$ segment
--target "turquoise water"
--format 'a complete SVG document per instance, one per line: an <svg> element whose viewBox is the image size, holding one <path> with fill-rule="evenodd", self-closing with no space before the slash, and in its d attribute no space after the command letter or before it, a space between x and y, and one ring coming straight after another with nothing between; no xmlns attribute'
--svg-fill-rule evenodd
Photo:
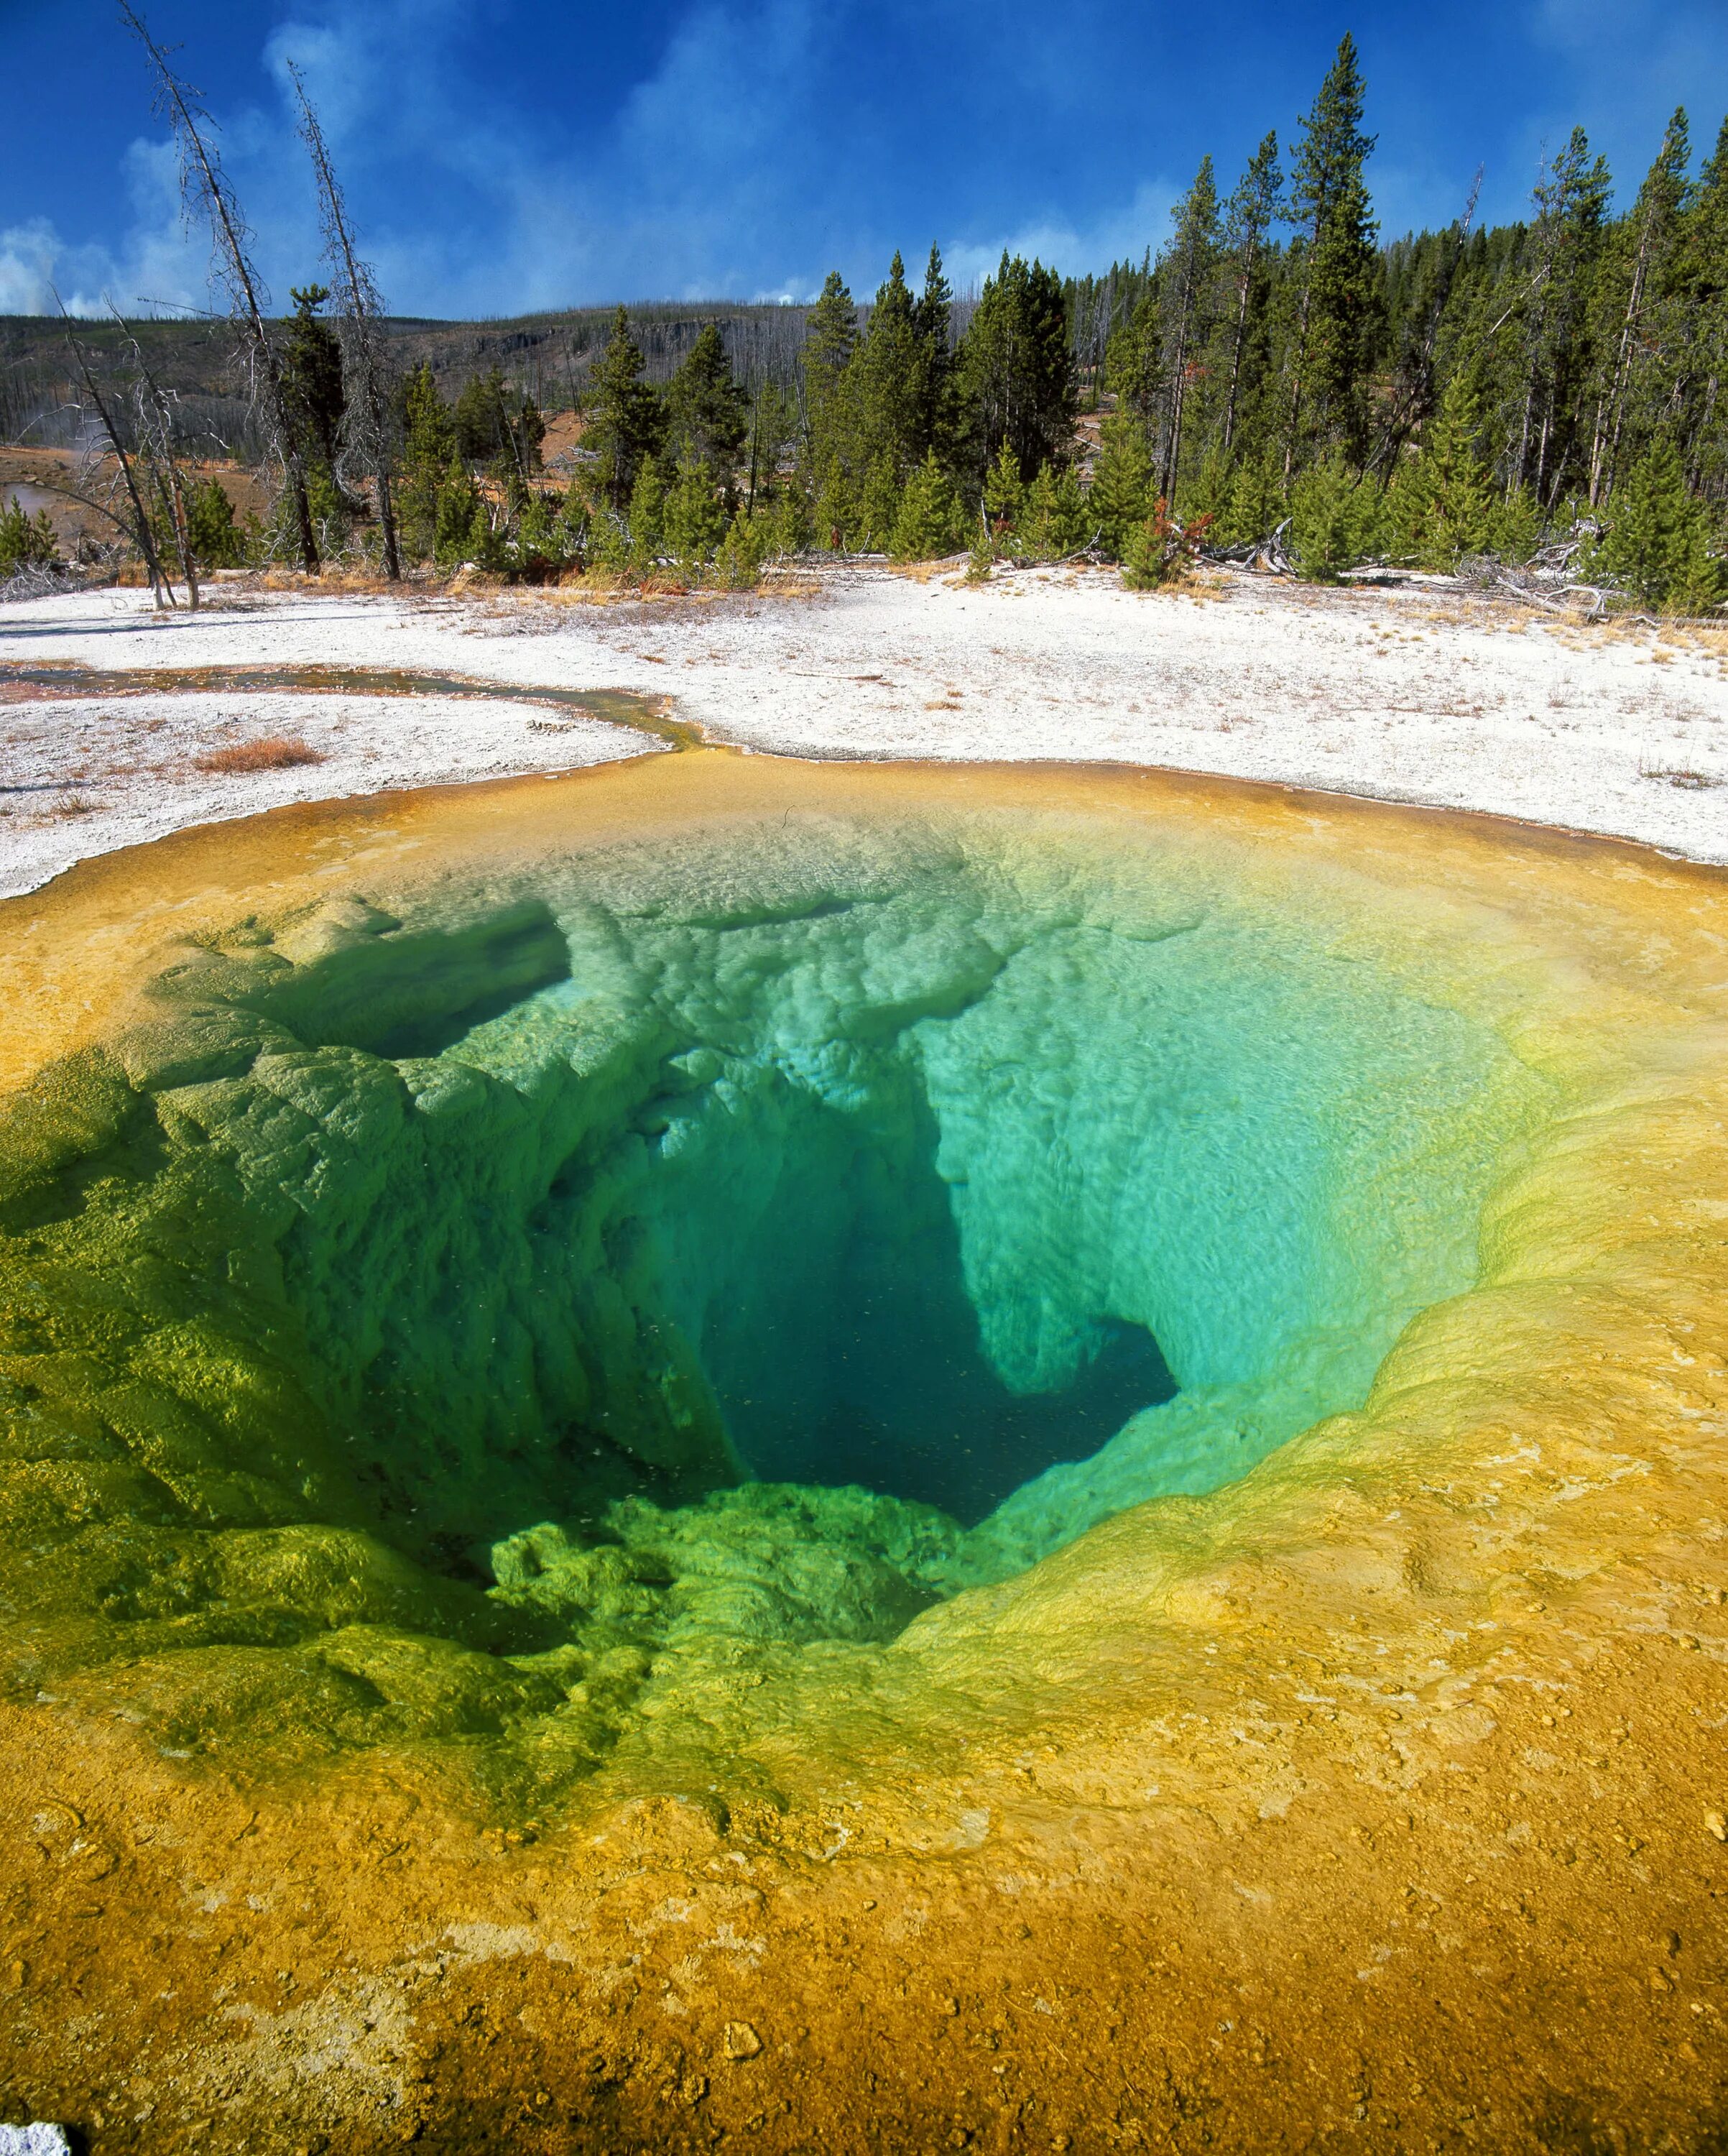
<svg viewBox="0 0 1728 2156"><path fill-rule="evenodd" d="M993 865L951 855L782 890L770 852L731 893L695 896L663 864L595 862L491 927L477 957L437 961L403 934L356 938L264 999L305 1034L351 1045L261 1063L250 1082L313 1120L283 1280L392 1531L451 1568L485 1575L492 1541L541 1514L597 1532L612 1502L634 1491L674 1506L739 1480L849 1486L936 1505L992 1543L992 1565L1025 1561L1126 1502L1228 1481L1299 1427L1359 1400L1407 1318L1474 1278L1475 1217L1497 1148L1535 1101L1534 1083L1491 1034L1222 892L1018 886ZM444 1010L423 1009L426 982L441 981Z"/></svg>

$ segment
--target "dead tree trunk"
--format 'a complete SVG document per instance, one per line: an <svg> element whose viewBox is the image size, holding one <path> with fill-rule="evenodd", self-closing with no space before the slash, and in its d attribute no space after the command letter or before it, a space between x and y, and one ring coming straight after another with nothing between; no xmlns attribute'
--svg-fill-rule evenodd
<svg viewBox="0 0 1728 2156"><path fill-rule="evenodd" d="M116 462L133 514L131 521L115 516L111 511L102 511L131 539L143 561L151 583L153 600L160 608L165 593L169 608L175 606L172 583L162 567L148 511L133 462L115 420L114 414L98 383L86 351L71 331L63 306L61 317L68 321L67 342L80 379Z"/></svg>
<svg viewBox="0 0 1728 2156"><path fill-rule="evenodd" d="M376 486L384 569L390 581L400 580L402 571L393 494L389 417L375 323L384 310L368 265L357 258L344 198L332 167L321 128L297 67L291 61L288 67L300 110L300 132L312 163L319 190L326 253L339 312L347 329L359 388L360 412Z"/></svg>
<svg viewBox="0 0 1728 2156"><path fill-rule="evenodd" d="M267 297L247 252L248 231L218 157L205 134L214 126L191 88L181 82L130 0L119 0L120 15L143 46L157 83L157 107L171 122L179 150L182 191L188 204L208 222L216 261L244 340L254 396L262 395L269 433L283 462L305 569L315 575L320 567L300 449L286 410L280 368L264 314Z"/></svg>

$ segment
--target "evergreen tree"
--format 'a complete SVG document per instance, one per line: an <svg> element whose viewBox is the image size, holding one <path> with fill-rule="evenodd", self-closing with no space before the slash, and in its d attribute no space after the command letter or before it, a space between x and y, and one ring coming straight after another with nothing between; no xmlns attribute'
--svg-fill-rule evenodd
<svg viewBox="0 0 1728 2156"><path fill-rule="evenodd" d="M760 501L774 497L781 485L782 465L798 434L797 405L790 393L771 379L763 379L751 403L748 441L748 506L753 514Z"/></svg>
<svg viewBox="0 0 1728 2156"><path fill-rule="evenodd" d="M1131 531L1150 516L1156 492L1154 467L1144 428L1132 414L1116 413L1103 422L1101 451L1094 466L1088 501L1094 527L1106 550L1118 557Z"/></svg>
<svg viewBox="0 0 1728 2156"><path fill-rule="evenodd" d="M1524 355L1518 443L1512 459L1514 484L1530 483L1540 501L1551 500L1569 479L1578 477L1577 393L1589 364L1588 325L1590 305L1610 196L1611 177L1603 159L1592 156L1585 131L1575 127L1564 150L1545 171L1533 194L1536 218L1528 247L1522 316Z"/></svg>
<svg viewBox="0 0 1728 2156"><path fill-rule="evenodd" d="M1265 265L1272 228L1284 213L1283 182L1275 132L1269 132L1249 162L1225 210L1223 240L1229 280L1230 304L1228 316L1227 379L1220 445L1227 457L1234 450L1243 408L1255 386L1249 377L1254 351L1254 326L1266 306Z"/></svg>
<svg viewBox="0 0 1728 2156"><path fill-rule="evenodd" d="M879 552L890 550L896 526L903 490L891 454L885 449L875 456L867 469L859 499L859 528L855 542L863 552Z"/></svg>
<svg viewBox="0 0 1728 2156"><path fill-rule="evenodd" d="M810 316L800 359L803 376L808 463L820 485L827 484L831 465L848 466L854 454L851 367L858 341L857 311L849 291L838 272L830 272Z"/></svg>
<svg viewBox="0 0 1728 2156"><path fill-rule="evenodd" d="M1713 154L1701 169L1686 218L1683 277L1689 333L1685 359L1686 377L1682 398L1682 438L1688 442L1687 478L1692 490L1720 496L1728 476L1728 410L1725 410L1724 380L1728 370L1728 120L1725 120Z"/></svg>
<svg viewBox="0 0 1728 2156"><path fill-rule="evenodd" d="M996 460L986 477L982 505L991 530L1002 538L1018 533L1023 519L1026 504L1026 490L1022 480L1019 466L1010 445L1004 439Z"/></svg>
<svg viewBox="0 0 1728 2156"><path fill-rule="evenodd" d="M1203 371L1196 357L1209 341L1218 254L1218 204L1212 157L1204 157L1192 187L1172 213L1177 230L1161 266L1163 446L1161 471L1161 492L1167 497L1175 494L1188 404Z"/></svg>
<svg viewBox="0 0 1728 2156"><path fill-rule="evenodd" d="M280 362L283 407L302 459L331 475L336 471L345 406L343 360L341 342L335 331L319 312L330 296L327 288L315 284L290 290L295 309Z"/></svg>
<svg viewBox="0 0 1728 2156"><path fill-rule="evenodd" d="M1333 449L1300 476L1291 492L1291 554L1303 576L1315 582L1335 583L1342 572L1358 564L1372 550L1377 521L1375 490L1351 466L1341 449Z"/></svg>
<svg viewBox="0 0 1728 2156"><path fill-rule="evenodd" d="M1671 119L1660 150L1641 187L1631 218L1618 234L1602 292L1602 364L1591 454L1588 498L1594 507L1612 490L1628 418L1654 420L1649 388L1653 374L1659 382L1680 330L1672 305L1682 264L1683 213L1686 205L1690 157L1688 117L1682 109Z"/></svg>
<svg viewBox="0 0 1728 2156"><path fill-rule="evenodd" d="M710 467L692 446L686 445L679 459L673 483L666 495L660 521L664 545L685 574L696 581L726 537L729 520L719 497Z"/></svg>
<svg viewBox="0 0 1728 2156"><path fill-rule="evenodd" d="M940 558L956 550L964 542L965 513L955 481L932 451L912 474L905 490L893 535L893 552L904 562Z"/></svg>
<svg viewBox="0 0 1728 2156"><path fill-rule="evenodd" d="M814 529L812 506L802 487L794 480L778 489L768 514L767 532L767 554L784 561L798 556L811 544Z"/></svg>
<svg viewBox="0 0 1728 2156"><path fill-rule="evenodd" d="M638 574L647 574L656 561L664 546L664 523L667 492L666 483L657 458L651 452L640 458L630 498L628 519L629 567Z"/></svg>
<svg viewBox="0 0 1728 2156"><path fill-rule="evenodd" d="M996 278L987 280L957 356L956 380L971 421L967 460L977 485L1000 442L1008 441L1023 471L1067 460L1078 402L1062 285L1054 271L1004 254Z"/></svg>
<svg viewBox="0 0 1728 2156"><path fill-rule="evenodd" d="M1046 463L1025 493L1021 524L1021 552L1036 560L1060 560L1079 551L1091 537L1093 530L1088 499L1071 465L1059 470Z"/></svg>
<svg viewBox="0 0 1728 2156"><path fill-rule="evenodd" d="M233 501L218 481L213 476L193 481L187 490L186 506L188 543L199 566L208 568L233 568L244 565L249 551L245 533L237 523Z"/></svg>
<svg viewBox="0 0 1728 2156"><path fill-rule="evenodd" d="M501 370L495 365L486 374L473 376L458 396L453 415L458 452L469 466L497 465L510 454L511 424L506 409L506 390Z"/></svg>
<svg viewBox="0 0 1728 2156"><path fill-rule="evenodd" d="M1490 472L1480 454L1481 398L1477 371L1460 367L1447 386L1439 410L1426 431L1420 455L1406 465L1394 486L1391 515L1393 543L1423 569L1452 574L1465 556L1487 552L1494 544L1500 519L1500 506Z"/></svg>
<svg viewBox="0 0 1728 2156"><path fill-rule="evenodd" d="M44 510L33 516L25 511L14 493L0 512L0 580L9 579L25 567L49 566L58 559L58 546L51 523Z"/></svg>
<svg viewBox="0 0 1728 2156"><path fill-rule="evenodd" d="M813 516L818 544L836 552L846 552L856 547L861 536L859 494L837 455L830 457L814 492Z"/></svg>
<svg viewBox="0 0 1728 2156"><path fill-rule="evenodd" d="M438 391L430 364L423 360L408 376L402 392L402 430L404 445L404 474L399 502L402 544L411 557L420 560L436 554L438 542L440 495L458 449L453 418Z"/></svg>
<svg viewBox="0 0 1728 2156"><path fill-rule="evenodd" d="M895 494L930 445L920 443L924 432L922 363L925 358L915 320L915 303L905 281L901 256L895 251L888 280L879 289L868 326L853 360L859 460L868 470L885 460Z"/></svg>
<svg viewBox="0 0 1728 2156"><path fill-rule="evenodd" d="M1155 502L1149 515L1128 530L1122 549L1122 584L1134 591L1152 591L1177 581L1192 566L1195 552L1179 524L1172 516L1167 500L1161 495Z"/></svg>
<svg viewBox="0 0 1728 2156"><path fill-rule="evenodd" d="M432 552L438 567L449 569L471 562L483 567L490 566L491 526L486 506L460 457L454 454L436 497Z"/></svg>
<svg viewBox="0 0 1728 2156"><path fill-rule="evenodd" d="M403 392L403 429L406 457L412 465L434 465L442 469L458 449L452 415L438 392L430 363L422 360L406 378Z"/></svg>
<svg viewBox="0 0 1728 2156"><path fill-rule="evenodd" d="M730 511L736 498L736 477L750 427L749 399L733 374L719 328L712 322L705 324L669 384L665 397L668 446L680 458L693 457L708 475L710 489L723 497Z"/></svg>
<svg viewBox="0 0 1728 2156"><path fill-rule="evenodd" d="M589 377L583 447L592 455L597 498L622 514L631 505L642 465L659 451L664 436L664 412L659 398L643 377L644 357L631 332L627 309L620 305L615 313L612 336Z"/></svg>
<svg viewBox="0 0 1728 2156"><path fill-rule="evenodd" d="M1643 605L1690 614L1715 611L1728 587L1724 564L1708 552L1708 517L1687 491L1682 460L1670 438L1657 439L1609 504L1609 523L1598 557L1600 566Z"/></svg>
<svg viewBox="0 0 1728 2156"><path fill-rule="evenodd" d="M1149 434L1157 426L1162 408L1166 377L1163 354L1163 314L1158 287L1150 285L1139 298L1126 319L1110 337L1105 349L1105 375L1108 388L1116 398L1118 408L1134 412Z"/></svg>
<svg viewBox="0 0 1728 2156"><path fill-rule="evenodd" d="M741 506L736 514L717 554L715 565L716 578L726 588L735 590L750 589L758 583L762 562L772 541L771 519L754 517Z"/></svg>
<svg viewBox="0 0 1728 2156"><path fill-rule="evenodd" d="M1381 326L1377 233L1363 169L1376 141L1361 129L1365 91L1353 38L1346 33L1312 109L1304 121L1293 173L1292 204L1300 230L1300 257L1295 265L1296 312L1291 353L1286 469L1291 468L1307 435L1338 445L1356 461L1363 455L1367 420L1366 391Z"/></svg>
<svg viewBox="0 0 1728 2156"><path fill-rule="evenodd" d="M913 321L918 350L916 388L917 424L914 439L915 452L920 461L932 450L945 459L951 449L954 432L951 333L952 294L937 246L931 244L922 291L915 305Z"/></svg>
<svg viewBox="0 0 1728 2156"><path fill-rule="evenodd" d="M1252 545L1269 539L1289 513L1286 483L1283 475L1281 458L1269 445L1259 457L1246 459L1236 467L1225 491L1211 536L1220 546Z"/></svg>

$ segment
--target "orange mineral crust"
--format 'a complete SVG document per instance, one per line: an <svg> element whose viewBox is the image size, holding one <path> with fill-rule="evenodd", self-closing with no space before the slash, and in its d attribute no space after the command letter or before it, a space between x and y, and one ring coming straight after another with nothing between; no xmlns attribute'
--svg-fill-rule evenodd
<svg viewBox="0 0 1728 2156"><path fill-rule="evenodd" d="M573 776L284 810L95 861L0 911L0 2118L69 2120L97 2151L450 2149L1695 2149L1724 2132L1728 1652L1728 884L1720 873L1531 829L1145 772L813 765L698 750Z"/></svg>

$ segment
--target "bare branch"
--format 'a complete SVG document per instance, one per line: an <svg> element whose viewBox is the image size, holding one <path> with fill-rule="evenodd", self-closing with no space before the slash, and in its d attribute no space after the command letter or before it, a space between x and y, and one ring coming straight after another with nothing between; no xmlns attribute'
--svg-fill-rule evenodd
<svg viewBox="0 0 1728 2156"><path fill-rule="evenodd" d="M385 571L391 581L400 578L401 568L393 500L390 428L381 355L374 323L384 309L369 265L357 257L345 199L333 168L320 126L297 64L290 60L288 69L300 109L299 131L310 156L318 187L325 257L331 270L332 293L345 330L349 360L359 382L358 408L363 449L376 482Z"/></svg>
<svg viewBox="0 0 1728 2156"><path fill-rule="evenodd" d="M121 20L142 44L156 81L156 107L172 128L180 163L182 198L188 216L207 223L212 237L213 275L228 298L231 316L242 330L249 380L254 395L264 402L269 434L284 463L305 569L312 574L320 567L300 448L286 411L280 368L265 320L269 299L247 251L252 238L213 142L216 125L195 90L179 78L130 0L116 0Z"/></svg>

